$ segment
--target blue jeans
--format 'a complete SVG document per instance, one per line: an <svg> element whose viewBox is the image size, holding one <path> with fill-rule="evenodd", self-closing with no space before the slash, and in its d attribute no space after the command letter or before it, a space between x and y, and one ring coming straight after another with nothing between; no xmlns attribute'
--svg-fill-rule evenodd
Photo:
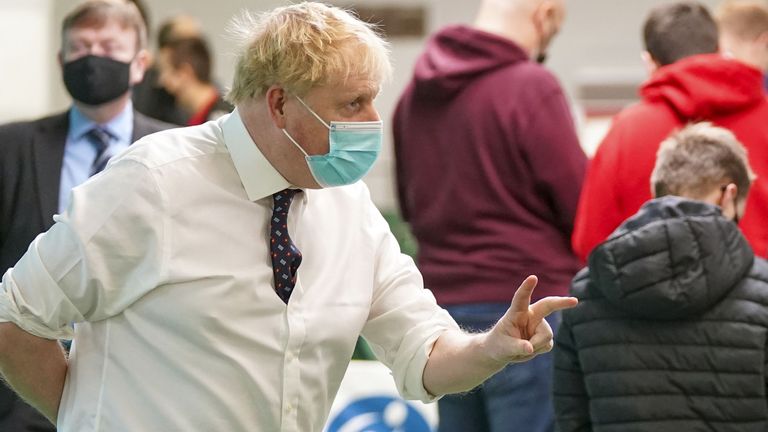
<svg viewBox="0 0 768 432"><path fill-rule="evenodd" d="M554 428L554 416L552 398L552 352L535 357L528 362L509 365L478 387L467 393L456 395L447 395L438 401L439 419L438 432L507 432L514 431L537 432L552 432ZM482 304L454 305L445 308L463 329L474 332L481 332L490 329L506 311L510 304ZM546 318L555 332L561 320L560 312L557 312Z"/></svg>

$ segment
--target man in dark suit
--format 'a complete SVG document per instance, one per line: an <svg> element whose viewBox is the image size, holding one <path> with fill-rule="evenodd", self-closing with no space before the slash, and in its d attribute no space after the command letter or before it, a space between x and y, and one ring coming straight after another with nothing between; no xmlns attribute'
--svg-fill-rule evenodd
<svg viewBox="0 0 768 432"><path fill-rule="evenodd" d="M58 55L65 85L74 102L68 111L33 121L13 123L0 126L0 273L14 265L34 238L53 224L53 215L66 210L71 189L102 169L110 157L123 150L136 139L171 126L148 118L134 111L131 101L131 87L142 80L147 61L145 24L134 4L120 0L92 0L81 5L65 18L62 27L62 46ZM56 430L47 420L15 396L11 390L0 384L0 431L41 431Z"/></svg>

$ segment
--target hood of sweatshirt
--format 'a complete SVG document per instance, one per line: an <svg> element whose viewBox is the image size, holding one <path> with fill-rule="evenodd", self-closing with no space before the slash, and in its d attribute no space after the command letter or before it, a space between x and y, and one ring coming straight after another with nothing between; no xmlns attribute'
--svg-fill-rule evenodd
<svg viewBox="0 0 768 432"><path fill-rule="evenodd" d="M526 52L512 41L496 35L465 26L448 26L428 40L426 48L415 64L414 83L416 93L421 96L436 99L448 99L480 75L515 63L530 61Z"/></svg>
<svg viewBox="0 0 768 432"><path fill-rule="evenodd" d="M736 224L724 218L719 207L698 201L687 200L679 197L664 197L647 202L636 215L626 221L602 244L589 256L589 276L592 282L590 289L599 290L610 304L632 316L653 319L680 319L706 311L722 299L748 272L754 262L754 254Z"/></svg>
<svg viewBox="0 0 768 432"><path fill-rule="evenodd" d="M766 97L763 85L763 76L759 70L738 61L724 57L718 54L704 54L688 57L666 66L659 68L641 88L640 93L643 98L651 102L658 101L664 102L682 118L687 120L710 119L714 117L723 116L746 109L750 106L761 102Z"/></svg>

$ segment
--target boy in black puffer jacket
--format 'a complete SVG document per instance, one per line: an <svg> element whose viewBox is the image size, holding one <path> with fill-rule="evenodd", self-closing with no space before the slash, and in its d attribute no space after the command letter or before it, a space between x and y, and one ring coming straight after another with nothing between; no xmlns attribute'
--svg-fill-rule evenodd
<svg viewBox="0 0 768 432"><path fill-rule="evenodd" d="M563 321L555 341L554 398L559 431L631 432L768 431L768 410L766 388L768 353L768 264L754 254L735 223L742 214L753 175L743 148L729 131L702 123L685 128L665 141L660 148L651 181L656 198L649 201L590 254L587 267L575 277L571 293L580 299L577 308L563 312Z"/></svg>

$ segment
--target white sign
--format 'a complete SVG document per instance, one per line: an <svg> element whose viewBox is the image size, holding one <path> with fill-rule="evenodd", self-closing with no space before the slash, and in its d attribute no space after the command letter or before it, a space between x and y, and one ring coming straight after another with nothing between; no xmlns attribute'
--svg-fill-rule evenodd
<svg viewBox="0 0 768 432"><path fill-rule="evenodd" d="M389 369L378 361L354 360L349 365L337 396L332 406L325 432L432 432L437 429L437 404L425 404L419 401L406 401L399 396Z"/></svg>

